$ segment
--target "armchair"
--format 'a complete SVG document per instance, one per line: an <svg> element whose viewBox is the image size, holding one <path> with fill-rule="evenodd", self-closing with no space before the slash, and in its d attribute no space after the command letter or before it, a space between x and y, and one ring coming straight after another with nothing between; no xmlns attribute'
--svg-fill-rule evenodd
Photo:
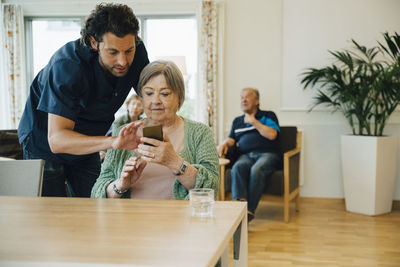
<svg viewBox="0 0 400 267"><path fill-rule="evenodd" d="M293 126L281 126L279 140L281 152L283 156L283 169L273 173L268 181L263 193L266 194L283 195L284 209L284 221L289 223L289 212L290 202L295 199L296 201L296 211L299 211L299 207L300 185L299 181L300 171L300 159L301 147L302 131L297 131L297 127ZM224 184L226 193L231 191L231 178L230 169L237 158L234 152L230 149L225 157L230 160L230 164L226 167L225 178Z"/></svg>
<svg viewBox="0 0 400 267"><path fill-rule="evenodd" d="M11 129L13 130L0 130L0 157L5 157L15 159L22 159L23 157L23 150L21 145L19 144L17 130L15 129Z"/></svg>

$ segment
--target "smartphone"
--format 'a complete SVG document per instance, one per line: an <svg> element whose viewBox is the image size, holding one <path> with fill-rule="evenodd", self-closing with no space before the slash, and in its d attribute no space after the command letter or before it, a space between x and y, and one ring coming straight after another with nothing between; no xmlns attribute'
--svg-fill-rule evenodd
<svg viewBox="0 0 400 267"><path fill-rule="evenodd" d="M163 141L163 137L162 126L160 125L153 125L151 126L147 126L143 128L143 135L144 137L156 139L160 141ZM145 143L143 144L150 145L152 144Z"/></svg>

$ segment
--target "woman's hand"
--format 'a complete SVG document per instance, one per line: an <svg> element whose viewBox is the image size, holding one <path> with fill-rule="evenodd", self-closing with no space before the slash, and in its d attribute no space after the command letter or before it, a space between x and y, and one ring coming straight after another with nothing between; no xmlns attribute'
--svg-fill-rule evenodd
<svg viewBox="0 0 400 267"><path fill-rule="evenodd" d="M125 163L121 173L120 178L115 181L118 190L123 191L130 188L140 177L147 163L146 161L142 161L138 158L133 156L128 159Z"/></svg>
<svg viewBox="0 0 400 267"><path fill-rule="evenodd" d="M159 164L167 167L174 171L176 171L182 164L183 160L174 149L172 144L169 139L165 132L163 136L164 141L160 141L152 138L143 137L139 140L144 143L145 142L152 145L139 144L137 152L141 155L142 159L146 161Z"/></svg>
<svg viewBox="0 0 400 267"><path fill-rule="evenodd" d="M140 137L137 133L138 128L145 123L142 121L138 121L140 122L133 122L127 125L123 128L122 128L117 137L113 137L115 138L112 143L112 148L115 149L119 149L132 150L137 148L140 142Z"/></svg>
<svg viewBox="0 0 400 267"><path fill-rule="evenodd" d="M172 144L167 136L164 132L164 141L160 141L155 139L143 137L141 138L141 142L145 142L152 145L139 144L137 151L141 156L144 161L156 163L168 167L174 174L179 173L181 167L184 161L174 149ZM196 181L196 177L198 170L194 167L191 164L187 163L186 171L183 174L176 177L183 186L188 190L194 188Z"/></svg>

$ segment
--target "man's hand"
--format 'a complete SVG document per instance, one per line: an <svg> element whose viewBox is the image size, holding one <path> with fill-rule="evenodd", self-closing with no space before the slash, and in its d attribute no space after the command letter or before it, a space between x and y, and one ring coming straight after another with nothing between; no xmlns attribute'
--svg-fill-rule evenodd
<svg viewBox="0 0 400 267"><path fill-rule="evenodd" d="M115 149L119 149L132 150L137 148L140 143L140 137L137 133L137 129L145 122L141 121L138 121L140 122L133 122L127 125L123 128L122 128L117 137L113 140L112 144L112 148Z"/></svg>
<svg viewBox="0 0 400 267"><path fill-rule="evenodd" d="M230 147L231 147L235 144L235 140L232 138L227 138L224 142L217 147L218 152L219 156L220 157L224 157L226 155L229 148Z"/></svg>
<svg viewBox="0 0 400 267"><path fill-rule="evenodd" d="M264 137L270 140L274 140L277 136L277 130L266 125L265 125L259 121L255 118L255 114L251 114L245 113L244 122L250 124L255 127L258 132Z"/></svg>
<svg viewBox="0 0 400 267"><path fill-rule="evenodd" d="M254 125L257 121L256 117L255 119L255 114L251 114L245 113L244 122L249 124Z"/></svg>
<svg viewBox="0 0 400 267"><path fill-rule="evenodd" d="M217 147L219 157L223 157L225 156L227 152L229 147L228 146L225 142L221 144Z"/></svg>
<svg viewBox="0 0 400 267"><path fill-rule="evenodd" d="M48 120L48 140L51 151L56 154L63 153L77 155L84 155L93 153L112 148L117 149L135 149L138 145L137 128L143 124L143 122L132 123L123 128L117 137L99 136L88 136L74 131L75 122L69 119L53 114L49 113Z"/></svg>

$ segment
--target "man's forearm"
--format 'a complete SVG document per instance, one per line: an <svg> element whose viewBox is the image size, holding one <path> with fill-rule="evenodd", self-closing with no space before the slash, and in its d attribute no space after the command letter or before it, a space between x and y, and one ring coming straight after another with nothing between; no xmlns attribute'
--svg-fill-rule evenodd
<svg viewBox="0 0 400 267"><path fill-rule="evenodd" d="M232 147L235 143L235 140L234 139L229 137L230 138L228 138L225 140L224 141L225 145L226 143L228 147Z"/></svg>
<svg viewBox="0 0 400 267"><path fill-rule="evenodd" d="M229 147L231 147L235 144L235 140L232 138L228 137L228 138L224 140L222 144L218 146L218 153L220 157L224 157L227 152Z"/></svg>
<svg viewBox="0 0 400 267"><path fill-rule="evenodd" d="M274 129L270 127L265 125L258 121L257 120L255 124L254 122L254 126L261 135L266 138L270 140L272 140L276 139L277 135L277 131Z"/></svg>
<svg viewBox="0 0 400 267"><path fill-rule="evenodd" d="M59 153L64 153L76 155L82 155L89 154L112 148L112 142L115 137L97 136L89 136L81 134L72 130L67 129L63 129L54 133L48 137L51 151L56 154Z"/></svg>

